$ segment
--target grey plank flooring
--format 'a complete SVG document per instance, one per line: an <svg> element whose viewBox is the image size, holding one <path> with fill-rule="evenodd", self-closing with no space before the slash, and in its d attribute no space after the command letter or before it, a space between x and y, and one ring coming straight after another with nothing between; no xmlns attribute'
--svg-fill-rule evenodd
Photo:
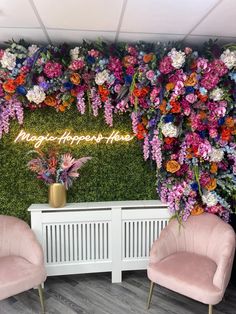
<svg viewBox="0 0 236 314"><path fill-rule="evenodd" d="M47 314L207 314L209 310L207 306L159 286L155 285L151 306L149 310L146 309L146 304L149 288L149 280L147 279L145 271L137 271L133 272L123 272L123 279L122 283L116 284L111 283L111 273L72 275L67 276L49 277L45 284L45 301ZM32 289L0 302L0 314L40 314L40 305L37 290ZM213 314L236 314L236 287L230 284L227 289L225 299L219 304L213 307Z"/></svg>

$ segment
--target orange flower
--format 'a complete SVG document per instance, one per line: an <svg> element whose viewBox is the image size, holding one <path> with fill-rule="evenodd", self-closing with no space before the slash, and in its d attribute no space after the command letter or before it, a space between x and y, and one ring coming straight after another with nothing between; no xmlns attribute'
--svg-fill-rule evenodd
<svg viewBox="0 0 236 314"><path fill-rule="evenodd" d="M222 130L221 137L223 141L229 141L231 136L231 133L229 129L225 128Z"/></svg>
<svg viewBox="0 0 236 314"><path fill-rule="evenodd" d="M134 96L137 97L141 97L141 90L138 88L134 88L133 93Z"/></svg>
<svg viewBox="0 0 236 314"><path fill-rule="evenodd" d="M75 89L72 89L70 90L71 96L77 97L77 91Z"/></svg>
<svg viewBox="0 0 236 314"><path fill-rule="evenodd" d="M173 89L175 85L174 83L170 82L165 85L167 86L165 86L167 91L169 91Z"/></svg>
<svg viewBox="0 0 236 314"><path fill-rule="evenodd" d="M145 54L143 58L143 61L146 63L150 62L153 58L153 53L148 53L150 54Z"/></svg>
<svg viewBox="0 0 236 314"><path fill-rule="evenodd" d="M191 215L195 215L194 216L202 214L204 211L204 210L201 206L197 204L198 205L195 205L193 209L191 211Z"/></svg>
<svg viewBox="0 0 236 314"><path fill-rule="evenodd" d="M210 179L212 180L204 187L209 191L211 191L215 190L215 189L217 185L217 180L214 178Z"/></svg>
<svg viewBox="0 0 236 314"><path fill-rule="evenodd" d="M206 114L204 111L200 111L199 113L200 117L202 120L206 119L207 115Z"/></svg>
<svg viewBox="0 0 236 314"><path fill-rule="evenodd" d="M180 165L177 161L173 160L171 160L167 162L166 166L166 170L171 173L175 173L176 172L180 169Z"/></svg>
<svg viewBox="0 0 236 314"><path fill-rule="evenodd" d="M57 105L57 101L54 96L47 96L44 101L44 103L48 106L56 107L55 106Z"/></svg>
<svg viewBox="0 0 236 314"><path fill-rule="evenodd" d="M212 162L210 167L210 171L213 175L214 174L217 172L218 168L218 167L217 163L213 162Z"/></svg>
<svg viewBox="0 0 236 314"><path fill-rule="evenodd" d="M143 87L141 90L141 97L145 97L148 93L150 88L148 87Z"/></svg>
<svg viewBox="0 0 236 314"><path fill-rule="evenodd" d="M163 115L164 114L167 112L166 108L166 104L167 104L166 100L163 100L159 107L159 108Z"/></svg>
<svg viewBox="0 0 236 314"><path fill-rule="evenodd" d="M174 113L180 113L181 111L181 107L179 102L175 101L170 101L170 105L172 106L171 112Z"/></svg>
<svg viewBox="0 0 236 314"><path fill-rule="evenodd" d="M25 83L25 75L24 74L20 74L15 80L15 83L18 87L20 85L24 85Z"/></svg>
<svg viewBox="0 0 236 314"><path fill-rule="evenodd" d="M72 75L71 73L70 80L74 85L79 85L81 80L81 78L79 74L77 73L73 73Z"/></svg>
<svg viewBox="0 0 236 314"><path fill-rule="evenodd" d="M2 86L5 92L10 93L14 93L16 88L16 85L14 79L11 78L9 79L5 82L4 82Z"/></svg>
<svg viewBox="0 0 236 314"><path fill-rule="evenodd" d="M174 139L175 138L166 137L165 139L164 137L164 142L169 145L173 143Z"/></svg>
<svg viewBox="0 0 236 314"><path fill-rule="evenodd" d="M202 102L206 102L208 98L208 96L206 95L202 95L201 93L197 93L197 95L200 101L201 99Z"/></svg>
<svg viewBox="0 0 236 314"><path fill-rule="evenodd" d="M232 128L234 125L234 119L232 117L228 117L225 119L225 123L227 127Z"/></svg>
<svg viewBox="0 0 236 314"><path fill-rule="evenodd" d="M5 95L4 97L8 102L12 97L12 95Z"/></svg>
<svg viewBox="0 0 236 314"><path fill-rule="evenodd" d="M67 107L63 105L59 105L58 109L60 110L58 111L64 112L66 108Z"/></svg>
<svg viewBox="0 0 236 314"><path fill-rule="evenodd" d="M191 75L185 80L184 85L187 86L193 86L197 84L197 75L194 71L192 74L191 72Z"/></svg>
<svg viewBox="0 0 236 314"><path fill-rule="evenodd" d="M101 85L99 85L98 90L99 88L99 93L101 97L101 100L104 102L108 99L109 91L110 90L106 89L107 88Z"/></svg>

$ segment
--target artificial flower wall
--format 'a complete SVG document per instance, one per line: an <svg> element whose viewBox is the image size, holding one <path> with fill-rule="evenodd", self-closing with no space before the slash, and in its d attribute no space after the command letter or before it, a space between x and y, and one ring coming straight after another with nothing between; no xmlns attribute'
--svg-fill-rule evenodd
<svg viewBox="0 0 236 314"><path fill-rule="evenodd" d="M79 116L89 112L95 116L103 112L106 125L113 126L113 116L126 113L130 115L134 133L142 143L145 160L151 159L156 163L157 179L157 192L163 202L167 202L171 213L179 219L186 220L189 215L200 214L205 211L217 214L228 222L236 190L236 112L235 108L236 86L236 50L222 49L215 45L208 45L204 54L187 47L181 49L176 45L149 44L125 45L89 44L85 42L79 46L71 48L65 45L58 47L53 46L39 47L32 45L12 43L9 48L0 51L0 96L0 136L9 132L11 119L17 119L19 124L23 124L24 110L42 110L47 106L55 108L55 115L76 106Z"/></svg>

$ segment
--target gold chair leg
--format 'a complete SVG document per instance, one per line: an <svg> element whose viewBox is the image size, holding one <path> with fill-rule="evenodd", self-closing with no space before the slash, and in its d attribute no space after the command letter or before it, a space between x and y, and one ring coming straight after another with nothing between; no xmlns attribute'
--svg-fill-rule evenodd
<svg viewBox="0 0 236 314"><path fill-rule="evenodd" d="M149 293L148 298L147 305L147 309L151 308L150 307L150 305L152 297L154 285L154 282L151 281Z"/></svg>
<svg viewBox="0 0 236 314"><path fill-rule="evenodd" d="M209 305L209 309L208 314L213 314L213 307L210 303Z"/></svg>
<svg viewBox="0 0 236 314"><path fill-rule="evenodd" d="M39 299L40 297L41 310L42 314L45 314L44 298L43 293L43 289L41 283L38 287Z"/></svg>

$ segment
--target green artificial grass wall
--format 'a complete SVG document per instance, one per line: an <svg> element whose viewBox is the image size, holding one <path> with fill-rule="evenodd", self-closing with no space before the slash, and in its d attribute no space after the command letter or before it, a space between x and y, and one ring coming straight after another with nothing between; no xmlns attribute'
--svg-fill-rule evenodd
<svg viewBox="0 0 236 314"><path fill-rule="evenodd" d="M94 158L87 162L81 169L79 179L75 181L73 186L67 192L67 202L111 201L120 200L129 200L156 199L157 197L155 186L156 180L154 167L143 160L142 151L138 141L134 138L131 142L117 142L111 145L103 143L81 143L75 146L65 145L45 144L39 148L45 152L52 148L58 149L59 153L71 152L75 158L79 158L83 156L91 156ZM14 141L21 128L17 122L12 122L10 134L4 135L0 142L0 213L16 216L29 222L29 214L26 209L33 203L46 203L48 200L48 187L41 181L37 179L35 174L29 171L26 163L37 155L28 152L34 149L33 144L24 142L14 143ZM40 135L49 133L59 134L63 134L65 129L77 134L96 133L110 134L113 129L118 130L122 133L127 133L132 134L131 121L128 115L114 116L114 126L111 128L105 124L103 116L94 117L88 113L82 116L73 108L63 113L57 113L53 108L45 108L34 111L25 111L25 115L23 129L31 133Z"/></svg>

